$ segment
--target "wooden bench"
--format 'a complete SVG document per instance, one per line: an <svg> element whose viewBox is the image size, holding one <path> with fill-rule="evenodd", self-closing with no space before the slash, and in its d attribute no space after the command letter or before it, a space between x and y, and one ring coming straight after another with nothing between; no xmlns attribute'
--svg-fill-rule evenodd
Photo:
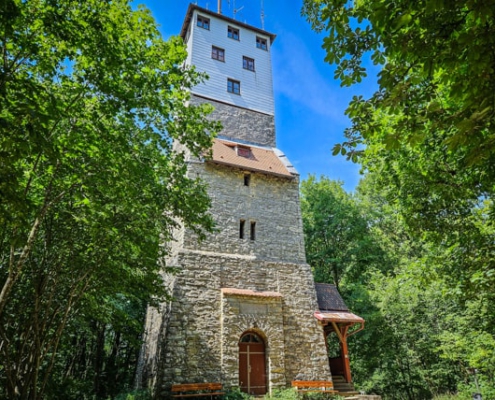
<svg viewBox="0 0 495 400"><path fill-rule="evenodd" d="M298 380L296 381L292 381L292 387L296 389L298 393L303 395L307 393L314 392L318 392L332 394L338 393L338 391L334 390L333 383L332 381L302 381Z"/></svg>
<svg viewBox="0 0 495 400"><path fill-rule="evenodd" d="M190 384L180 384L172 385L171 391L174 398L189 397L198 397L209 396L212 398L215 396L220 396L225 394L222 390L222 383L192 383Z"/></svg>

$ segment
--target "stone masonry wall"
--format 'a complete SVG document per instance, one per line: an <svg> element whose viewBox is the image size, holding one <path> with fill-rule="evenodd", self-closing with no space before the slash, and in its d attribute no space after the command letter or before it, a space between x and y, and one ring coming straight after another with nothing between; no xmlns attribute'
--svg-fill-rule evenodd
<svg viewBox="0 0 495 400"><path fill-rule="evenodd" d="M144 376L153 388L157 398L167 397L172 383L221 382L228 388L239 384L239 366L238 341L245 331L255 331L266 341L268 385L269 390L289 386L292 379L331 380L323 331L313 315L318 308L311 270L305 259L304 240L300 208L298 178L288 179L190 159L187 173L190 178L201 177L208 186L208 193L212 201L211 213L216 223L217 230L200 243L190 230L181 226L175 232L177 240L172 243L166 265L179 268L177 275L165 275L165 281L173 297L172 301L148 313ZM217 113L226 113L221 119L235 126L236 138L274 146L273 117L217 103ZM277 292L281 296L269 298L222 294L222 288L248 289L257 292ZM256 240L250 239L250 222L256 222ZM239 233L240 219L245 220L245 237L241 239ZM250 186L244 186L244 175L250 173ZM232 116L238 112L247 117L245 122L241 116ZM204 101L194 96L192 101Z"/></svg>
<svg viewBox="0 0 495 400"><path fill-rule="evenodd" d="M223 129L220 134L233 139L238 139L255 143L266 146L275 147L275 125L274 116L223 103L197 96L191 95L190 103L194 105L205 103L211 104L215 109L208 118L219 121L223 124Z"/></svg>
<svg viewBox="0 0 495 400"><path fill-rule="evenodd" d="M283 323L284 322L283 303L281 297L258 297L241 295L223 294L222 301L221 325L222 329L222 371L227 387L240 386L239 377L239 357L238 342L243 333L249 330L255 332L265 340L266 350L267 381L270 388L282 388L286 386L285 373L285 349Z"/></svg>
<svg viewBox="0 0 495 400"><path fill-rule="evenodd" d="M242 333L248 330L256 330L266 339L268 351L268 370L270 390L288 385L292 379L331 379L326 353L323 332L313 315L317 307L310 270L307 264L280 263L257 260L249 256L227 256L223 254L188 251L183 251L179 256L179 263L183 268L177 276L167 335L162 343L163 355L158 368L162 377L159 392L165 394L171 383L219 381L228 386L238 386L238 349L237 344ZM267 313L256 313L242 312L242 307L233 306L232 297L229 302L222 296L221 288L240 288L261 291L274 291L283 295L279 305L272 299L256 299L256 303L267 304Z"/></svg>
<svg viewBox="0 0 495 400"><path fill-rule="evenodd" d="M184 247L188 249L247 255L263 259L304 263L305 259L304 239L299 201L299 190L297 177L293 179L281 178L260 173L251 173L250 186L244 186L244 176L247 172L230 167L216 165L208 163L195 163L190 165L190 176L200 176L209 186L208 192L212 200L211 212L214 217L218 231L208 235L204 242L198 243L197 236L187 230L184 237ZM256 238L253 242L249 237L251 220L256 222ZM245 220L245 239L239 239L239 227L241 218Z"/></svg>

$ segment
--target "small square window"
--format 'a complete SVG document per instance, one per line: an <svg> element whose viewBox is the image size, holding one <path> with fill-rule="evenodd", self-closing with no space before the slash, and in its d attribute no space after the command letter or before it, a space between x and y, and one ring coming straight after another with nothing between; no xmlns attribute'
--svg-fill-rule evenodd
<svg viewBox="0 0 495 400"><path fill-rule="evenodd" d="M241 82L230 79L228 79L228 92L241 95L240 94L240 83Z"/></svg>
<svg viewBox="0 0 495 400"><path fill-rule="evenodd" d="M212 46L212 58L221 61L225 61L225 53L224 49L219 48L214 46Z"/></svg>
<svg viewBox="0 0 495 400"><path fill-rule="evenodd" d="M243 68L251 71L255 71L255 60L251 58L244 56L243 57Z"/></svg>
<svg viewBox="0 0 495 400"><path fill-rule="evenodd" d="M260 37L256 37L256 47L263 50L267 50L267 40L263 38Z"/></svg>
<svg viewBox="0 0 495 400"><path fill-rule="evenodd" d="M210 29L210 21L208 18L198 15L197 18L197 26L208 30Z"/></svg>
<svg viewBox="0 0 495 400"><path fill-rule="evenodd" d="M231 38L235 40L239 40L239 29L228 26L228 37Z"/></svg>

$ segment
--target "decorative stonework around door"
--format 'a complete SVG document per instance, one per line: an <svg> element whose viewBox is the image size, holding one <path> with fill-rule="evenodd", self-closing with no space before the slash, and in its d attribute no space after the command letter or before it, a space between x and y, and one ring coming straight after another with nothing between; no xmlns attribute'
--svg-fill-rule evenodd
<svg viewBox="0 0 495 400"><path fill-rule="evenodd" d="M239 384L241 391L254 395L261 395L266 394L267 390L266 361L265 344L262 338L253 332L248 332L243 334L239 342Z"/></svg>

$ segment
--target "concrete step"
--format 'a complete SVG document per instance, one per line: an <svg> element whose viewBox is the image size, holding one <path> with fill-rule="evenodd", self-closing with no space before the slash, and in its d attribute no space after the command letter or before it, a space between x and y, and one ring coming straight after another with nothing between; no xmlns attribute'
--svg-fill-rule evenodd
<svg viewBox="0 0 495 400"><path fill-rule="evenodd" d="M354 391L350 392L340 392L340 391L336 394L338 395L346 398L346 400L358 399L359 397L355 395L359 395L359 392Z"/></svg>
<svg viewBox="0 0 495 400"><path fill-rule="evenodd" d="M335 375L331 377L334 385L334 389L338 391L344 393L357 394L360 392L356 392L353 384L351 383L346 382L345 378L339 375Z"/></svg>

